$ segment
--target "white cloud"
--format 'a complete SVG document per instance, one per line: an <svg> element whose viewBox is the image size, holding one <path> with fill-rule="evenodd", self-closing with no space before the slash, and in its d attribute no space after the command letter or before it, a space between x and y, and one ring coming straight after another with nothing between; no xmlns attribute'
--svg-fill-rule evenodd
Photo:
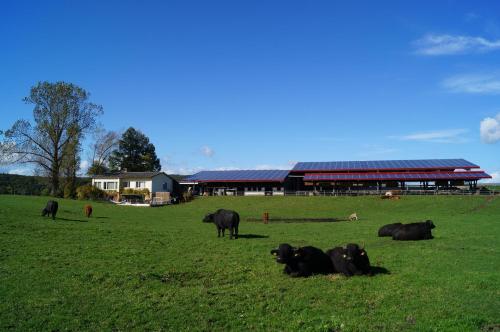
<svg viewBox="0 0 500 332"><path fill-rule="evenodd" d="M81 174L85 174L87 171L90 165L90 162L86 160L82 160L80 164L80 166L79 173Z"/></svg>
<svg viewBox="0 0 500 332"><path fill-rule="evenodd" d="M433 143L463 143L467 141L467 139L461 136L469 131L466 129L452 129L448 130L442 130L425 132L415 133L407 135L399 136L391 136L388 138L393 138L401 140L410 141L435 142Z"/></svg>
<svg viewBox="0 0 500 332"><path fill-rule="evenodd" d="M495 118L488 117L484 119L480 122L480 134L481 140L485 143L489 144L494 143L500 141L500 113L498 113Z"/></svg>
<svg viewBox="0 0 500 332"><path fill-rule="evenodd" d="M493 73L495 74L473 74L459 75L451 77L447 79L442 82L443 87L447 89L448 91L458 93L481 94L500 94L500 75Z"/></svg>
<svg viewBox="0 0 500 332"><path fill-rule="evenodd" d="M495 171L490 173L486 172L493 178L489 179L485 179L481 180L481 183L500 183L500 171Z"/></svg>
<svg viewBox="0 0 500 332"><path fill-rule="evenodd" d="M215 153L215 151L211 148L208 146L204 146L200 148L201 153L205 156L211 158Z"/></svg>
<svg viewBox="0 0 500 332"><path fill-rule="evenodd" d="M8 172L8 174L27 175L32 175L32 171L31 169L21 168L17 168L15 169L10 169Z"/></svg>
<svg viewBox="0 0 500 332"><path fill-rule="evenodd" d="M491 40L481 37L466 36L442 34L429 34L414 42L414 46L416 47L416 52L419 54L431 56L447 55L473 53L481 53L500 49L500 40Z"/></svg>

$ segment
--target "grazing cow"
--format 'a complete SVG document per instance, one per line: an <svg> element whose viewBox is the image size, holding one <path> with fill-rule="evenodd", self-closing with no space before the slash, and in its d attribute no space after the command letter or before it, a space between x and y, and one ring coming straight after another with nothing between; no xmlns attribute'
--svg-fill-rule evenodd
<svg viewBox="0 0 500 332"><path fill-rule="evenodd" d="M399 222L399 223L388 224L381 227L378 231L378 236L381 237L392 236L394 231L402 225L403 224Z"/></svg>
<svg viewBox="0 0 500 332"><path fill-rule="evenodd" d="M42 216L52 216L52 219L55 220L55 218L58 208L58 202L56 201L51 200L47 202L46 206L42 211Z"/></svg>
<svg viewBox="0 0 500 332"><path fill-rule="evenodd" d="M84 208L84 212L86 217L89 218L91 217L92 213L93 210L91 205L86 205Z"/></svg>
<svg viewBox="0 0 500 332"><path fill-rule="evenodd" d="M204 217L203 222L207 222L207 223L211 222L215 224L218 232L218 236L219 238L222 230L222 236L225 236L225 229L229 229L230 233L230 239L233 239L233 235L237 240L238 236L239 216L237 212L230 210L219 209L214 213L208 214Z"/></svg>
<svg viewBox="0 0 500 332"><path fill-rule="evenodd" d="M271 250L271 254L275 255L277 263L285 264L284 272L292 277L307 277L316 274L324 274L333 273L334 271L332 263L329 257L320 249L310 246L295 248L292 247L288 244L280 244L277 249Z"/></svg>
<svg viewBox="0 0 500 332"><path fill-rule="evenodd" d="M393 232L392 237L393 240L420 240L431 239L433 238L431 230L436 227L431 220L426 220L428 221L416 223L404 224L400 226Z"/></svg>
<svg viewBox="0 0 500 332"><path fill-rule="evenodd" d="M358 219L358 217L356 213L354 213L350 215L348 219L350 220L348 221L357 221Z"/></svg>

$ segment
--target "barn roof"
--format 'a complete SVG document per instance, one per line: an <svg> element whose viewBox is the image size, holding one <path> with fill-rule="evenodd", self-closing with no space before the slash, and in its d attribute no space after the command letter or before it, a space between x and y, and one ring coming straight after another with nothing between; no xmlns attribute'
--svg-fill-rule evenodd
<svg viewBox="0 0 500 332"><path fill-rule="evenodd" d="M304 181L422 181L445 180L476 180L488 178L491 178L491 176L481 171L463 171L461 172L387 172L379 173L375 172L361 173L306 173L304 177Z"/></svg>
<svg viewBox="0 0 500 332"><path fill-rule="evenodd" d="M226 170L224 171L202 171L187 177L183 180L186 182L255 182L283 182L290 172L287 170Z"/></svg>
<svg viewBox="0 0 500 332"><path fill-rule="evenodd" d="M381 170L417 170L440 169L447 169L451 170L458 169L466 169L479 168L479 166L463 159L426 159L424 160L389 160L367 161L344 161L322 162L300 162L296 164L292 171L304 172L325 171L358 171Z"/></svg>

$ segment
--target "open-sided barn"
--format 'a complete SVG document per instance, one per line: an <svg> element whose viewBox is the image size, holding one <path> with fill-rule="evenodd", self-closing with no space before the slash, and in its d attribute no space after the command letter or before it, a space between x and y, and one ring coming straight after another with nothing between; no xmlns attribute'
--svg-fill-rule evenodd
<svg viewBox="0 0 500 332"><path fill-rule="evenodd" d="M182 184L190 186L196 194L209 195L282 195L288 192L304 191L309 192L340 192L361 190L368 191L376 191L394 189L406 190L415 189L433 190L454 189L475 189L479 180L492 177L481 170L479 166L463 159L427 159L424 160L350 161L318 162L300 162L295 165L292 170L242 170L220 171L203 171L183 179Z"/></svg>

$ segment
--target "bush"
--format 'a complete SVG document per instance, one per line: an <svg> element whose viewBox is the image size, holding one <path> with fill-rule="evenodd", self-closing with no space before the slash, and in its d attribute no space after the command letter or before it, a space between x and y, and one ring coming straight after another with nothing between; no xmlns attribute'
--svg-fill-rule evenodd
<svg viewBox="0 0 500 332"><path fill-rule="evenodd" d="M149 199L150 197L150 193L148 189L146 188L140 189L126 188L122 190L121 194L138 195L143 195L145 199Z"/></svg>
<svg viewBox="0 0 500 332"><path fill-rule="evenodd" d="M91 185L85 185L78 187L76 191L77 193L77 198L80 200L103 200L107 199L107 195L105 191L102 190Z"/></svg>

